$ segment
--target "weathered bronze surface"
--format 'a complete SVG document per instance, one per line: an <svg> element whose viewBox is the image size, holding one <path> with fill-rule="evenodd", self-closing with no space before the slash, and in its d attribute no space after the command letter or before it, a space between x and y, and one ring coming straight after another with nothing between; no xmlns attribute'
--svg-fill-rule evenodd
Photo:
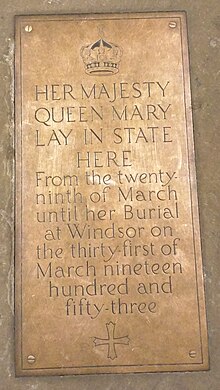
<svg viewBox="0 0 220 390"><path fill-rule="evenodd" d="M184 13L157 13L151 14L36 16L18 17L16 25L16 296L16 366L18 375L50 375L163 371L182 371L203 370L208 368L207 339L193 143L186 22Z"/></svg>

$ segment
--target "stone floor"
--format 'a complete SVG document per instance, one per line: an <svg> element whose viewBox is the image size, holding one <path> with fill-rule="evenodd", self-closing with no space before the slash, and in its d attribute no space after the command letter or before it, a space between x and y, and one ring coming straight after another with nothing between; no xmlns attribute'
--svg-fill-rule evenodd
<svg viewBox="0 0 220 390"><path fill-rule="evenodd" d="M0 20L0 76L1 80L0 97L1 101L0 120L1 129L0 164L1 185L0 190L0 228L1 236L0 243L0 385L0 389L5 390L17 389L54 390L96 389L141 390L147 389L152 390L216 390L220 388L220 313L220 272L218 247L220 232L220 221L218 191L220 191L220 163L219 158L220 134L218 127L219 107L218 103L220 96L218 87L220 71L219 61L220 37L220 0L174 0L80 0L0 0L1 9ZM162 11L177 10L186 10L188 15L189 42L190 48L193 110L198 188L203 257L206 287L207 314L208 318L210 361L210 371L197 373L184 373L76 376L66 377L15 378L14 365L14 344L13 271L13 162L14 155L13 142L13 134L14 130L13 117L14 87L13 83L14 61L14 15L37 14L116 12L145 12L158 10Z"/></svg>

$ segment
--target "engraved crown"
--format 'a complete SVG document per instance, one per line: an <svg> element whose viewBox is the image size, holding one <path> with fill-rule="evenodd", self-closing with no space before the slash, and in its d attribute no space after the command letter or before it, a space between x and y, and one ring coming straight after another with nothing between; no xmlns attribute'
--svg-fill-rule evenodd
<svg viewBox="0 0 220 390"><path fill-rule="evenodd" d="M85 70L87 74L94 75L111 75L117 73L119 69L119 64L121 57L122 53L122 49L118 46L112 43L110 43L103 39L99 39L98 41L89 45L82 47L80 53L82 57L83 61L85 65Z"/></svg>

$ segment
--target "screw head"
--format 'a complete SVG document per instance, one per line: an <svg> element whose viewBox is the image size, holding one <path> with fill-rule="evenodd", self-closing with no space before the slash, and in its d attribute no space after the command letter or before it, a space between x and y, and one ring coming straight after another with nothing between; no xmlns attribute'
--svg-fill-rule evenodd
<svg viewBox="0 0 220 390"><path fill-rule="evenodd" d="M25 31L30 33L32 30L33 29L31 25L26 25L25 27Z"/></svg>
<svg viewBox="0 0 220 390"><path fill-rule="evenodd" d="M196 351L192 350L189 352L190 359L191 358L195 358L196 356Z"/></svg>
<svg viewBox="0 0 220 390"><path fill-rule="evenodd" d="M169 27L172 28L176 28L177 27L177 23L174 21L170 21L169 23Z"/></svg>
<svg viewBox="0 0 220 390"><path fill-rule="evenodd" d="M32 355L29 355L27 358L28 363L30 364L34 364L36 361L36 357Z"/></svg>

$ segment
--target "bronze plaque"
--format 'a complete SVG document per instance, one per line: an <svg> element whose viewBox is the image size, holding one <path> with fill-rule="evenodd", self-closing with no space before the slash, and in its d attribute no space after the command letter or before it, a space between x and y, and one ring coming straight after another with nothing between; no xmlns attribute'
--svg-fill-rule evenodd
<svg viewBox="0 0 220 390"><path fill-rule="evenodd" d="M204 370L208 368L208 360L205 309L194 158L186 22L184 13L28 16L17 17L16 32L16 286L16 366L18 375L50 375Z"/></svg>

